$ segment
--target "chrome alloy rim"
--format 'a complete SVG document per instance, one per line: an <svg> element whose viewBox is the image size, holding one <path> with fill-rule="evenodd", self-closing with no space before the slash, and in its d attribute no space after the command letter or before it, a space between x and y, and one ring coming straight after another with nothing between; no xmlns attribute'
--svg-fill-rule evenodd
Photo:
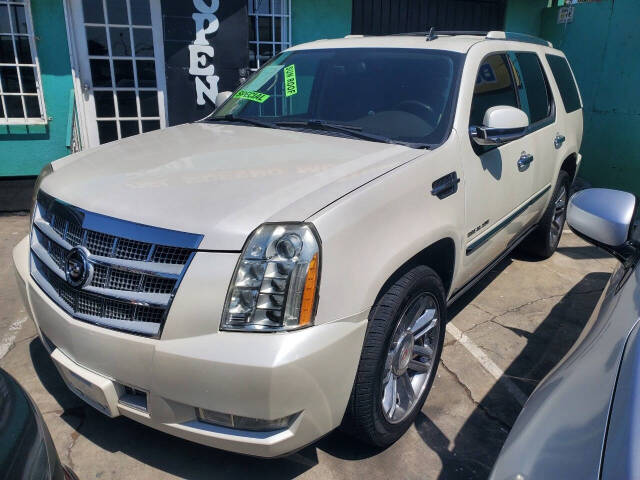
<svg viewBox="0 0 640 480"><path fill-rule="evenodd" d="M550 230L551 244L554 245L559 241L566 218L566 207L567 193L565 188L562 188L561 192L555 200L554 205L554 211Z"/></svg>
<svg viewBox="0 0 640 480"><path fill-rule="evenodd" d="M413 410L423 393L434 370L433 365L433 360L438 343L440 325L438 304L434 296L428 293L424 292L415 296L408 304L403 312L392 336L382 375L382 383L381 406L386 419L391 423L398 423L405 419Z"/></svg>

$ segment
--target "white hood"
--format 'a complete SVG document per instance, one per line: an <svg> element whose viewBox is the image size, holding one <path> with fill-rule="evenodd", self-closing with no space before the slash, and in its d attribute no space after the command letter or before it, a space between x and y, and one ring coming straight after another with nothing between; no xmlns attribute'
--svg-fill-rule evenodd
<svg viewBox="0 0 640 480"><path fill-rule="evenodd" d="M265 221L303 221L330 203L360 186L425 152L401 146L310 133L226 124L196 123L157 131L116 142L61 159L53 164L54 172L43 181L41 189L57 198L86 210L138 223L205 235L200 248L215 250L240 250L250 232Z"/></svg>

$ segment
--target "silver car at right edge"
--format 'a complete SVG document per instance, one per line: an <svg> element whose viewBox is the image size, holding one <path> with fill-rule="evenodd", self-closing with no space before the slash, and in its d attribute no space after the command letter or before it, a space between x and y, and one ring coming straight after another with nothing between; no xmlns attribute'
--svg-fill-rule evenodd
<svg viewBox="0 0 640 480"><path fill-rule="evenodd" d="M640 235L637 216L637 198L629 193L606 189L588 189L576 193L569 202L567 221L574 233L610 253L620 261L583 332L566 356L543 380L529 398L514 425L501 451L490 478L494 480L569 479L640 479L640 271L637 267L640 259Z"/></svg>

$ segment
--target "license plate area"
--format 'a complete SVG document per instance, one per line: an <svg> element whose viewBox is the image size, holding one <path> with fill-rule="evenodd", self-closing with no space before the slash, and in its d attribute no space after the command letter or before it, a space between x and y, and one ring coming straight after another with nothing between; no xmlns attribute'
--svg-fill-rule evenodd
<svg viewBox="0 0 640 480"><path fill-rule="evenodd" d="M90 371L75 363L71 360L58 349L56 349L52 352L51 356L63 379L70 390L87 403L102 413L110 417L115 417L119 415L117 405L118 399L117 390L114 382L107 378Z"/></svg>

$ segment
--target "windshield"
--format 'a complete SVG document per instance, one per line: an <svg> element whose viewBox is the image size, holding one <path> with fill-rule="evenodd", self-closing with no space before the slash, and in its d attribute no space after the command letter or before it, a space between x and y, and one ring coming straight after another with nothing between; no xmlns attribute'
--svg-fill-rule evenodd
<svg viewBox="0 0 640 480"><path fill-rule="evenodd" d="M243 121L264 127L303 128L373 140L417 144L432 146L442 143L450 134L452 113L463 54L437 50L382 48L345 48L341 49L318 49L283 52L253 75L209 120L224 120Z"/></svg>

